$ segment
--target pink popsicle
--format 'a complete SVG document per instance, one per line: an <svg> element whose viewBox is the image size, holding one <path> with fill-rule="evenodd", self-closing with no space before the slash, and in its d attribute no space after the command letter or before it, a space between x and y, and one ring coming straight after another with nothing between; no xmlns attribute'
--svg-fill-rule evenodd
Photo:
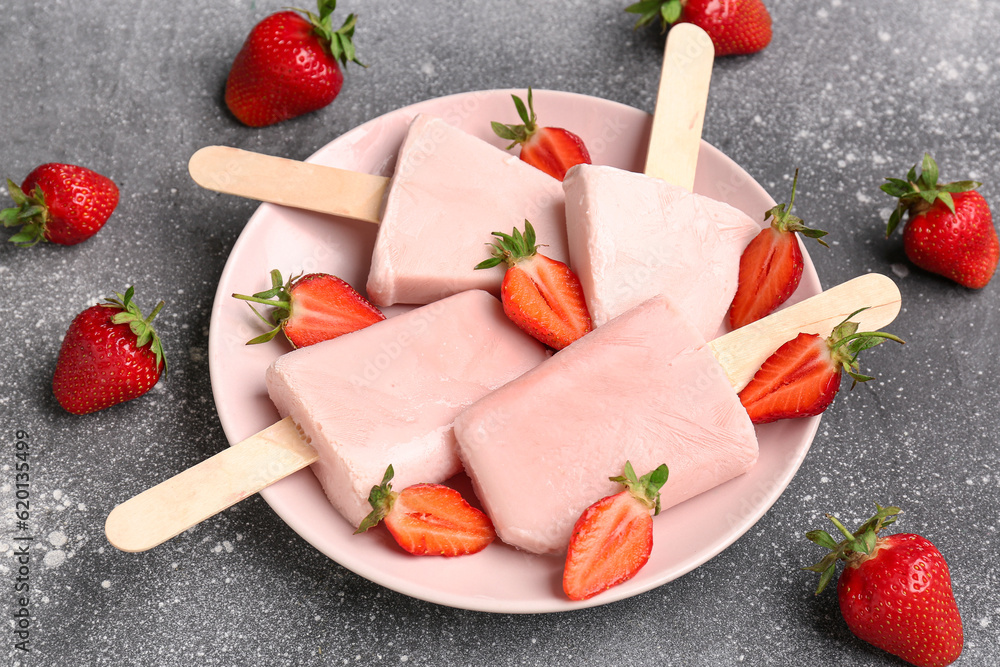
<svg viewBox="0 0 1000 667"><path fill-rule="evenodd" d="M284 354L274 362L265 375L268 392L283 418L290 415L319 458L312 467L332 505L355 526L371 511L367 499L371 487L378 484L390 463L396 472L394 486L400 489L417 482L442 482L461 470L451 422L464 407L543 361L548 356L543 346L519 330L504 314L497 299L485 292L472 289L343 336Z"/></svg>

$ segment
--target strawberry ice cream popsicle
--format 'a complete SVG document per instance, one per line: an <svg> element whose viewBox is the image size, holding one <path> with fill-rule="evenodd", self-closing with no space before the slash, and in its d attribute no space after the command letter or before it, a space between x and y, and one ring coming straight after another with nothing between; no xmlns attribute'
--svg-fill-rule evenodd
<svg viewBox="0 0 1000 667"><path fill-rule="evenodd" d="M368 297L378 306L400 303L423 304L466 289L484 289L498 294L503 269L473 270L487 256L492 231L508 231L529 219L551 258L567 262L564 197L560 182L516 157L435 117L419 114L412 122L398 156L397 163L386 194L367 284Z"/></svg>
<svg viewBox="0 0 1000 667"><path fill-rule="evenodd" d="M568 236L572 266L579 276L595 327L599 326L655 295L666 295L683 311L704 338L716 336L737 288L740 255L761 227L745 213L729 205L653 177L604 166L578 165L569 171L564 182Z"/></svg>
<svg viewBox="0 0 1000 667"><path fill-rule="evenodd" d="M618 474L628 459L636 470L650 470L666 462L670 478L661 491L662 508L670 507L746 472L757 460L758 448L754 428L737 395L701 333L672 301L660 295L647 301L598 328L527 373L468 407L454 423L460 454L477 494L504 542L533 553L557 553L566 549L575 522L588 505L616 490L609 477Z"/></svg>
<svg viewBox="0 0 1000 667"><path fill-rule="evenodd" d="M372 486L378 485L389 463L396 472L394 483L399 489L418 482L441 482L461 471L452 424L461 409L540 363L548 356L544 347L522 332L505 316L498 300L484 291L467 291L377 323L359 331L288 353L277 359L265 374L268 392L282 417L290 416L319 457L312 467L332 505L355 527L370 511L367 498Z"/></svg>
<svg viewBox="0 0 1000 667"><path fill-rule="evenodd" d="M474 267L489 255L487 247L495 230L508 232L530 219L550 257L567 263L564 194L559 181L515 156L436 117L419 113L410 122L391 178L259 154L223 146L207 146L194 153L188 166L194 182L216 191L379 224L366 290L371 301L382 307L398 303L422 305L468 289L483 289L498 295L503 273L501 268L477 271Z"/></svg>

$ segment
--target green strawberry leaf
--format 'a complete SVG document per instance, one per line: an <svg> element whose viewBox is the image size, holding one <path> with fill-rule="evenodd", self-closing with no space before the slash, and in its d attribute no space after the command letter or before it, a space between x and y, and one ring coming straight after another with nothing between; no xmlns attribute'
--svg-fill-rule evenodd
<svg viewBox="0 0 1000 667"><path fill-rule="evenodd" d="M490 258L481 262L474 267L475 270L486 269L492 268L497 266L504 261L502 257L494 256Z"/></svg>
<svg viewBox="0 0 1000 667"><path fill-rule="evenodd" d="M380 484L372 487L369 494L368 500L372 510L360 523L354 534L359 534L367 531L376 526L389 513L398 494L392 490L391 480L395 474L391 464L387 467Z"/></svg>
<svg viewBox="0 0 1000 667"><path fill-rule="evenodd" d="M955 214L955 207L953 198L951 192L941 191L935 191L936 196L935 198L943 202L949 209L952 214ZM932 200L928 203L933 203L933 198Z"/></svg>
<svg viewBox="0 0 1000 667"><path fill-rule="evenodd" d="M525 125L526 127L532 124L532 115L529 111L524 102L518 95L512 95L512 98L519 117ZM529 87L529 105L531 101L531 90Z"/></svg>
<svg viewBox="0 0 1000 667"><path fill-rule="evenodd" d="M7 208L0 210L0 224L1 222L5 228L19 224L19 208Z"/></svg>
<svg viewBox="0 0 1000 667"><path fill-rule="evenodd" d="M518 138L517 135L509 126L496 121L491 121L491 126L495 134L501 138L514 142L508 149L513 147L517 142Z"/></svg>
<svg viewBox="0 0 1000 667"><path fill-rule="evenodd" d="M806 533L806 538L818 545L831 549L836 548L837 543L831 535L827 531L821 530L814 530Z"/></svg>
<svg viewBox="0 0 1000 667"><path fill-rule="evenodd" d="M927 186L932 188L936 187L939 173L936 162L929 153L925 153L921 166L921 179Z"/></svg>
<svg viewBox="0 0 1000 667"><path fill-rule="evenodd" d="M660 12L664 25L675 23L680 17L682 12L682 6L681 2L675 0L664 3Z"/></svg>
<svg viewBox="0 0 1000 667"><path fill-rule="evenodd" d="M969 180L963 180L940 185L937 186L939 191L954 193L960 193L975 189L981 186L981 182Z"/></svg>

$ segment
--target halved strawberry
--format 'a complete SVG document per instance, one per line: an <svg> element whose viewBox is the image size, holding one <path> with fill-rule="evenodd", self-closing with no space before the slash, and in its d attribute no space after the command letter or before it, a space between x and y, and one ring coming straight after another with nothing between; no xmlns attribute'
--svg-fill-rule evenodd
<svg viewBox="0 0 1000 667"><path fill-rule="evenodd" d="M803 257L795 234L800 233L807 237L817 239L822 245L827 246L826 242L820 239L828 232L807 228L801 219L790 214L795 197L798 173L797 169L793 181L791 198L786 212L784 203L775 206L766 213L764 220L771 218L771 225L764 229L750 242L741 255L738 278L738 285L729 313L729 323L732 328L741 327L769 314L788 299L799 285L804 267Z"/></svg>
<svg viewBox="0 0 1000 667"><path fill-rule="evenodd" d="M583 141L578 135L563 128L549 127L539 127L533 107L532 90L529 86L527 96L527 106L517 95L512 95L516 109L523 124L505 124L494 121L490 125L497 136L512 142L507 148L508 150L516 145L521 144L520 159L561 181L570 167L582 163L591 164L590 154Z"/></svg>
<svg viewBox="0 0 1000 667"><path fill-rule="evenodd" d="M564 593L572 600L587 599L633 577L648 561L653 544L652 516L659 513L660 489L667 480L669 472L665 463L638 479L631 465L627 460L623 475L609 479L625 485L625 490L597 501L585 510L575 525L568 549L563 578Z"/></svg>
<svg viewBox="0 0 1000 667"><path fill-rule="evenodd" d="M456 490L441 484L418 484L410 486L399 493L392 491L391 482L394 475L393 467L389 465L380 485L372 487L368 500L373 509L356 530L355 534L365 532L383 521L398 544L407 552L416 555L434 555L450 557L479 552L495 540L496 535L491 521L484 513L470 505Z"/></svg>
<svg viewBox="0 0 1000 667"><path fill-rule="evenodd" d="M255 314L273 328L267 332L250 340L247 344L267 343L281 330L294 348L304 347L357 330L384 319L384 315L346 282L335 276L323 273L312 273L289 279L287 283L283 283L280 271L272 270L270 274L272 282L270 289L250 295L233 294L232 296L241 300L275 306L269 320L254 309Z"/></svg>
<svg viewBox="0 0 1000 667"><path fill-rule="evenodd" d="M857 332L858 324L848 320L861 311L856 311L835 328L829 337L825 339L816 334L801 333L795 338L783 344L768 358L738 396L754 424L767 423L781 419L811 416L821 413L831 404L840 386L842 374L846 372L855 382L865 382L873 378L859 373L858 354L887 340L903 343L897 336L883 332Z"/></svg>
<svg viewBox="0 0 1000 667"><path fill-rule="evenodd" d="M566 264L538 253L534 228L526 219L523 235L516 227L510 235L498 231L492 234L500 239L491 246L493 256L477 265L476 269L492 268L504 261L508 266L501 286L501 295L504 311L511 320L531 336L557 350L561 349L592 330L592 323L579 279Z"/></svg>

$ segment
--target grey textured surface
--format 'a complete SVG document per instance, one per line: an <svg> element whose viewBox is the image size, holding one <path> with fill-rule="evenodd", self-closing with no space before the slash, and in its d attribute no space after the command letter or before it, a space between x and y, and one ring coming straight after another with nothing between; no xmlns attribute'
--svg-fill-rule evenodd
<svg viewBox="0 0 1000 667"><path fill-rule="evenodd" d="M210 391L206 345L214 289L231 247L256 204L202 191L187 177L186 160L200 146L217 142L301 159L343 132L382 113L431 97L469 90L532 86L590 94L651 111L663 43L656 30L633 32L622 2L391 2L343 2L340 10L360 13L357 46L369 69L352 68L341 97L325 110L269 128L252 130L235 122L222 104L222 87L232 59L252 25L285 2L29 2L0 1L3 175L19 181L40 162L63 161L87 165L113 178L122 190L121 204L102 233L77 247L0 248L0 309L5 319L0 347L0 611L0 649L13 665L92 665L406 664L419 665L892 665L900 662L853 639L840 618L833 593L813 598L814 575L798 570L819 556L802 532L824 525L827 510L850 522L865 517L876 501L906 506L898 529L926 534L949 559L967 638L961 665L994 665L1000 652L1000 577L995 566L1000 480L997 458L1000 300L997 283L975 293L911 267L882 229L892 203L877 189L885 175L899 175L931 150L947 179L981 179L986 200L1000 203L1000 5L984 0L855 3L844 0L768 0L775 24L774 42L760 55L717 60L704 136L748 170L777 199L785 198L796 166L802 171L796 209L805 220L831 231L832 249L811 251L824 286L870 270L893 275L902 290L904 309L892 327L909 345L872 350L865 364L879 379L840 396L825 416L810 453L786 492L757 525L722 554L680 580L623 602L568 614L513 616L466 612L410 599L357 577L308 546L256 496L154 551L120 554L103 538L103 518L116 503L225 447ZM103 296L132 284L147 307L159 296L169 301L159 320L172 366L169 376L144 398L81 419L61 411L48 389L61 337L73 315ZM19 430L30 435L32 470L31 652L15 650L14 444Z"/></svg>

